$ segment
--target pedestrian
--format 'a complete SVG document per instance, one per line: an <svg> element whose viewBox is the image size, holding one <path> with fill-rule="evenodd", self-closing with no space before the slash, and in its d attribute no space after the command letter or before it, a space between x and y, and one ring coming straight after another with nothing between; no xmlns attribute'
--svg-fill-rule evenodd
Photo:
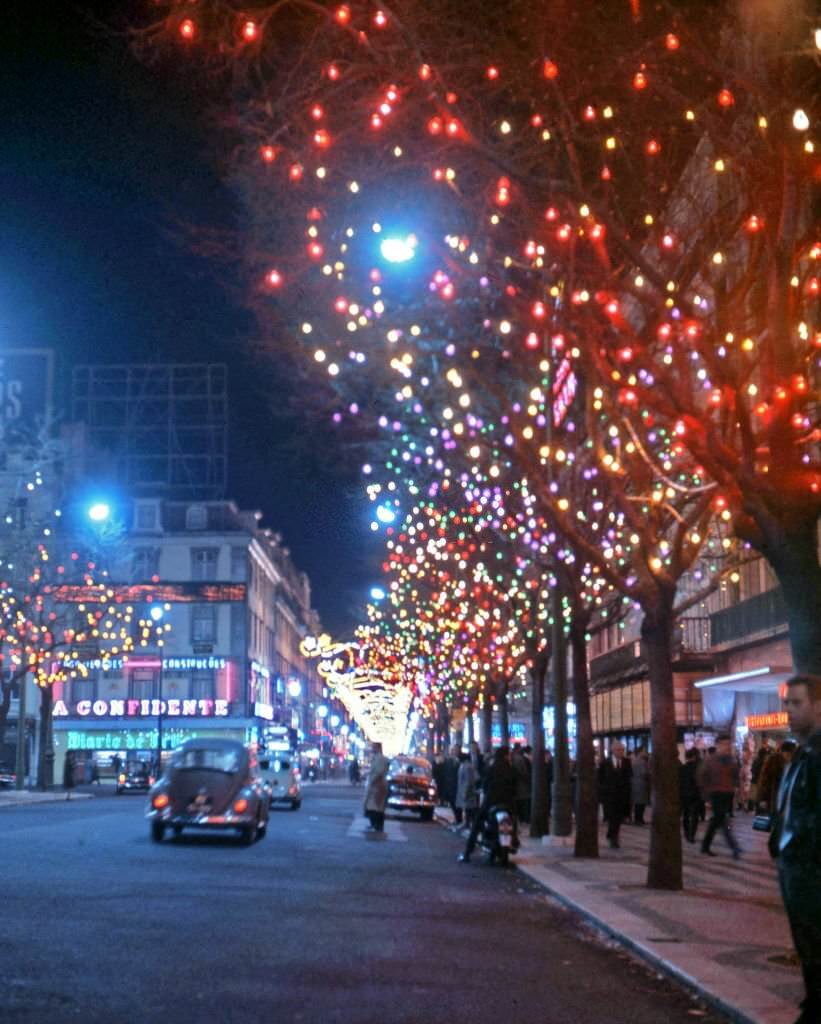
<svg viewBox="0 0 821 1024"><path fill-rule="evenodd" d="M763 767L759 783L758 800L761 807L766 813L774 814L776 807L776 800L782 776L791 761L797 746L793 740L784 740L778 749L769 755Z"/></svg>
<svg viewBox="0 0 821 1024"><path fill-rule="evenodd" d="M685 839L691 843L695 843L702 801L697 779L699 761L697 751L693 747L685 752L685 762L679 766L679 784L683 831Z"/></svg>
<svg viewBox="0 0 821 1024"><path fill-rule="evenodd" d="M619 848L619 832L622 821L629 816L631 793L631 779L632 771L630 761L625 755L625 747L623 743L617 742L613 744L611 755L603 759L598 771L599 800L603 807L604 818L607 824L607 838L611 848Z"/></svg>
<svg viewBox="0 0 821 1024"><path fill-rule="evenodd" d="M701 852L706 855L715 856L711 848L712 839L720 828L736 860L740 857L740 848L734 836L728 819L733 806L734 797L739 787L740 770L738 762L732 753L730 734L722 734L717 737L716 753L704 762L698 782L704 799L708 800L711 806L712 814L701 847Z"/></svg>
<svg viewBox="0 0 821 1024"><path fill-rule="evenodd" d="M751 766L751 781L749 793L749 797L748 810L757 812L758 806L761 801L760 793L761 789L761 776L771 755L770 748L765 742L756 753Z"/></svg>
<svg viewBox="0 0 821 1024"><path fill-rule="evenodd" d="M460 747L453 746L449 754L444 760L442 766L442 784L443 790L442 795L446 805L450 807L453 813L455 823L460 826L462 819L462 809L457 807L456 800L458 784L459 761Z"/></svg>
<svg viewBox="0 0 821 1024"><path fill-rule="evenodd" d="M445 788L444 781L444 765L445 759L443 754L439 753L435 755L432 770L433 777L437 790L438 805L443 807L446 803L444 793Z"/></svg>
<svg viewBox="0 0 821 1024"><path fill-rule="evenodd" d="M769 841L769 849L777 864L782 897L789 920L793 939L800 962L806 991L801 1013L795 1024L816 1024L821 1018L821 676L797 675L787 680L784 701L791 731L799 745L783 775L777 797L774 824Z"/></svg>
<svg viewBox="0 0 821 1024"><path fill-rule="evenodd" d="M63 784L66 795L66 800L70 800L70 795L75 783L74 778L74 755L73 751L68 751L65 759L63 773Z"/></svg>
<svg viewBox="0 0 821 1024"><path fill-rule="evenodd" d="M358 786L361 780L361 774L358 760L355 755L351 761L349 768L349 778L351 785Z"/></svg>
<svg viewBox="0 0 821 1024"><path fill-rule="evenodd" d="M384 833L385 808L388 794L388 786L387 777L389 766L388 758L383 755L381 743L374 742L371 747L372 756L370 768L367 780L364 807L364 812L370 823L368 831Z"/></svg>
<svg viewBox="0 0 821 1024"><path fill-rule="evenodd" d="M530 821L531 780L532 772L532 763L519 742L513 746L512 763L516 779L516 812L519 820L526 823Z"/></svg>
<svg viewBox="0 0 821 1024"><path fill-rule="evenodd" d="M643 826L645 824L644 817L645 810L650 801L650 779L649 756L641 747L636 753L631 766L631 800L633 807L633 820L635 825Z"/></svg>
<svg viewBox="0 0 821 1024"><path fill-rule="evenodd" d="M477 842L479 833L486 821L490 810L496 807L507 809L514 817L514 848L519 845L515 831L516 778L510 758L509 747L503 746L497 750L492 763L486 770L483 782L483 793L481 805L472 825L466 844L465 850L457 859L462 863L468 863Z"/></svg>
<svg viewBox="0 0 821 1024"><path fill-rule="evenodd" d="M472 760L468 753L462 752L459 756L459 768L458 772L456 804L462 814L462 820L470 829L476 816L479 807L478 776Z"/></svg>
<svg viewBox="0 0 821 1024"><path fill-rule="evenodd" d="M480 785L484 772L484 758L482 754L477 741L473 740L469 742L469 755L475 771L477 779L477 785Z"/></svg>

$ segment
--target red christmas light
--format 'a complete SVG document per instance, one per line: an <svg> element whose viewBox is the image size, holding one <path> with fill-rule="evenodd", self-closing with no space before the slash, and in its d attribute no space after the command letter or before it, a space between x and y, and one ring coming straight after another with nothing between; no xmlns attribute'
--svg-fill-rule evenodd
<svg viewBox="0 0 821 1024"><path fill-rule="evenodd" d="M341 5L336 9L334 17L336 21L341 25L346 25L350 22L351 16L351 9L346 5Z"/></svg>
<svg viewBox="0 0 821 1024"><path fill-rule="evenodd" d="M381 9L376 11L373 17L373 22L376 27L381 29L387 26L388 22L388 18L385 12Z"/></svg>
<svg viewBox="0 0 821 1024"><path fill-rule="evenodd" d="M557 78L559 73L559 70L557 66L552 60L545 58L543 62L543 76L549 80L553 80Z"/></svg>
<svg viewBox="0 0 821 1024"><path fill-rule="evenodd" d="M652 139L647 142L645 147L645 151L648 155L653 156L658 155L661 150L660 144L656 139Z"/></svg>
<svg viewBox="0 0 821 1024"><path fill-rule="evenodd" d="M321 148L326 148L330 143L330 136L327 130L321 129L314 133L313 140L316 145Z"/></svg>
<svg viewBox="0 0 821 1024"><path fill-rule="evenodd" d="M270 286L275 288L280 287L283 282L283 277L280 271L276 269L271 269L266 276L266 281Z"/></svg>
<svg viewBox="0 0 821 1024"><path fill-rule="evenodd" d="M632 82L634 89L641 91L647 87L648 81L646 76L643 71L639 71L634 76Z"/></svg>
<svg viewBox="0 0 821 1024"><path fill-rule="evenodd" d="M304 169L300 163L293 163L289 169L289 177L291 181L296 182L302 179L304 173Z"/></svg>
<svg viewBox="0 0 821 1024"><path fill-rule="evenodd" d="M718 94L717 100L719 105L723 108L727 109L733 106L735 102L734 94L728 89L724 88Z"/></svg>
<svg viewBox="0 0 821 1024"><path fill-rule="evenodd" d="M498 68L494 66L489 66L486 71L486 77L490 80L498 80L500 73Z"/></svg>
<svg viewBox="0 0 821 1024"><path fill-rule="evenodd" d="M336 65L332 63L327 66L326 71L327 76L331 81L335 81L339 79L340 75L339 69Z"/></svg>
<svg viewBox="0 0 821 1024"><path fill-rule="evenodd" d="M262 160L266 163L272 163L276 160L277 154L277 149L271 145L263 145L260 149L260 155Z"/></svg>
<svg viewBox="0 0 821 1024"><path fill-rule="evenodd" d="M665 40L666 48L671 51L679 50L680 42L678 36L673 33L668 33Z"/></svg>
<svg viewBox="0 0 821 1024"><path fill-rule="evenodd" d="M430 66L427 64L422 64L419 69L418 75L424 82L430 79L432 72Z"/></svg>
<svg viewBox="0 0 821 1024"><path fill-rule="evenodd" d="M184 39L189 40L193 39L196 34L196 26L192 19L185 19L180 23L179 30L180 34Z"/></svg>
<svg viewBox="0 0 821 1024"><path fill-rule="evenodd" d="M441 134L443 127L443 123L441 117L435 116L428 121L427 129L430 134L435 136Z"/></svg>
<svg viewBox="0 0 821 1024"><path fill-rule="evenodd" d="M756 215L751 215L745 223L745 230L750 233L757 233L763 226L763 220Z"/></svg>
<svg viewBox="0 0 821 1024"><path fill-rule="evenodd" d="M259 37L259 29L256 23L252 20L248 20L243 23L241 30L241 34L243 39L248 42L253 42Z"/></svg>

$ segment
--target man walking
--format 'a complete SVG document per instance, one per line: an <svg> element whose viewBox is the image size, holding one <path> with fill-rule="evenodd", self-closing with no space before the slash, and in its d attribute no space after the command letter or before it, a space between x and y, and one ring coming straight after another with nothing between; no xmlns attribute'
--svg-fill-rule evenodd
<svg viewBox="0 0 821 1024"><path fill-rule="evenodd" d="M790 730L799 744L783 774L776 801L774 824L769 841L770 854L776 859L782 896L802 970L806 992L801 1013L795 1024L816 1024L821 1018L821 677L799 675L787 680L784 707L788 715Z"/></svg>
<svg viewBox="0 0 821 1024"><path fill-rule="evenodd" d="M709 856L717 855L711 850L711 843L717 831L721 829L735 859L740 857L740 848L732 832L728 818L733 806L734 795L739 785L740 772L738 764L732 753L730 735L722 734L717 737L716 753L707 759L703 765L699 781L702 794L711 803L712 815L701 846L701 852Z"/></svg>
<svg viewBox="0 0 821 1024"><path fill-rule="evenodd" d="M625 747L623 743L617 742L613 744L611 755L602 760L598 772L599 800L603 807L604 818L607 824L607 838L611 848L619 848L619 834L621 823L629 814L631 795L631 783L632 765L625 755Z"/></svg>

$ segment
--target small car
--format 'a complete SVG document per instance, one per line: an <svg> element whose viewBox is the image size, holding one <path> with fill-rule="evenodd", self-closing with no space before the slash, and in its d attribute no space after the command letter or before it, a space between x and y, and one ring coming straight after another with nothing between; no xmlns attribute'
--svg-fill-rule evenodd
<svg viewBox="0 0 821 1024"><path fill-rule="evenodd" d="M259 767L263 782L268 786L270 806L276 803L288 804L292 810L299 810L302 801L301 778L297 759L290 752L259 752Z"/></svg>
<svg viewBox="0 0 821 1024"><path fill-rule="evenodd" d="M423 758L407 756L399 756L392 759L389 764L387 810L418 812L422 821L432 820L436 804L437 790L432 775L432 768L430 762Z"/></svg>
<svg viewBox="0 0 821 1024"><path fill-rule="evenodd" d="M144 762L134 761L127 763L119 772L116 779L115 791L118 796L125 792L148 791L153 783L149 765Z"/></svg>
<svg viewBox="0 0 821 1024"><path fill-rule="evenodd" d="M187 741L174 752L164 774L151 788L146 813L150 823L150 836L153 841L160 842L168 828L178 837L186 827L212 831L237 830L243 843L249 845L265 835L269 818L269 798L258 769L256 753L237 740L199 737Z"/></svg>

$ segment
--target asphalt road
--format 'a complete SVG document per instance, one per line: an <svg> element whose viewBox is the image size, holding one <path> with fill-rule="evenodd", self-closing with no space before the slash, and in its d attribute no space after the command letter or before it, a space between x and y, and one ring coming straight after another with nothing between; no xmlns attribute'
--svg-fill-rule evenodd
<svg viewBox="0 0 821 1024"><path fill-rule="evenodd" d="M152 844L143 815L144 797L133 795L0 810L0 1020L5 1024L97 1024L200 1024L395 1024L671 1024L721 1021L672 984L601 941L575 917L512 869L490 867L477 857L469 867L455 863L462 843L440 825L389 819L387 839L366 835L358 814L362 791L321 785L308 788L301 811L273 811L267 837L248 849L231 837L194 835Z"/></svg>

